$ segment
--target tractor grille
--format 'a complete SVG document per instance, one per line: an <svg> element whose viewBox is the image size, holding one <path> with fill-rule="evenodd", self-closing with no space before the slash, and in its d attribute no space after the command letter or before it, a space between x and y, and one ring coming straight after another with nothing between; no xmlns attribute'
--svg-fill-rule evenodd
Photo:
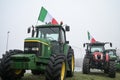
<svg viewBox="0 0 120 80"><path fill-rule="evenodd" d="M101 59L101 55L97 55L97 59Z"/></svg>
<svg viewBox="0 0 120 80"><path fill-rule="evenodd" d="M42 52L42 44L38 42L25 42L24 45L24 52L29 54L32 53L30 54L35 54L39 56L41 56ZM35 49L36 49L37 47L37 50L32 50Z"/></svg>
<svg viewBox="0 0 120 80"><path fill-rule="evenodd" d="M19 58L13 57L10 59L14 61L12 62L29 62L31 60L28 58L24 58L26 57Z"/></svg>

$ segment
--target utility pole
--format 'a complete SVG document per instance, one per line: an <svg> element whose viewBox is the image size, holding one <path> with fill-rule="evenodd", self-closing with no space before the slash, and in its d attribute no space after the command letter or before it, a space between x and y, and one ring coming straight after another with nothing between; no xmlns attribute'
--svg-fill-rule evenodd
<svg viewBox="0 0 120 80"><path fill-rule="evenodd" d="M8 47L9 35L10 31L8 31L7 34L7 40L6 47L6 51L8 51Z"/></svg>

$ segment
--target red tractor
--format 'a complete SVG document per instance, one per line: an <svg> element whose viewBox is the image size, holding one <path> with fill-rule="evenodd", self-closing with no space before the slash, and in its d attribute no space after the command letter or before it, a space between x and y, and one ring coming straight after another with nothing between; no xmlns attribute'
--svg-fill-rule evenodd
<svg viewBox="0 0 120 80"><path fill-rule="evenodd" d="M87 46L86 53L84 57L83 64L83 72L84 74L88 74L90 71L90 69L97 69L104 70L104 73L108 73L109 77L114 78L116 75L116 61L115 63L116 58L112 58L114 57L108 54L110 53L106 52L104 45L105 47L105 44L110 44L110 47L112 47L112 43L107 42L105 43L97 42L95 43L85 43L84 46L84 48L86 44Z"/></svg>

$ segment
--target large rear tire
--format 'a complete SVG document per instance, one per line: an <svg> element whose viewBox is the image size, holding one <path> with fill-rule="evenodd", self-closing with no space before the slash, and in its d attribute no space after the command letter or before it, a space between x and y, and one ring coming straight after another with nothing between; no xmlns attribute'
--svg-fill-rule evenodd
<svg viewBox="0 0 120 80"><path fill-rule="evenodd" d="M70 70L68 71L67 72L67 77L72 77L74 74L75 62L74 53L72 49L70 49L68 53L67 59Z"/></svg>
<svg viewBox="0 0 120 80"><path fill-rule="evenodd" d="M46 66L46 70L45 74L46 80L65 80L66 74L66 59L64 55L60 54L58 55L52 55L50 58L50 60L47 67Z"/></svg>
<svg viewBox="0 0 120 80"><path fill-rule="evenodd" d="M89 64L90 60L88 58L84 58L83 65L83 70L82 68L83 74L88 74L90 71L90 65Z"/></svg>
<svg viewBox="0 0 120 80"><path fill-rule="evenodd" d="M115 61L110 61L109 64L109 74L108 72L109 76L109 77L114 78L116 77L116 65Z"/></svg>
<svg viewBox="0 0 120 80"><path fill-rule="evenodd" d="M4 54L2 59L1 60L0 72L2 80L9 80L7 79L11 80L15 80L19 79L24 76L25 70L18 70L12 69L10 68L11 64L11 57L10 59L11 56L16 54L23 53L23 51L19 50L11 50L8 52L5 53L7 54Z"/></svg>

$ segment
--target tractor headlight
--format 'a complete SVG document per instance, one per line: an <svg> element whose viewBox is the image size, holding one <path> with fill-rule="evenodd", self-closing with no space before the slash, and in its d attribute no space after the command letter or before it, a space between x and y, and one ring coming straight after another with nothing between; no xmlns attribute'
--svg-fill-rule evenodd
<svg viewBox="0 0 120 80"><path fill-rule="evenodd" d="M28 48L24 48L25 51L28 51L30 49Z"/></svg>
<svg viewBox="0 0 120 80"><path fill-rule="evenodd" d="M32 51L39 51L39 48L35 47L34 48L33 46Z"/></svg>
<svg viewBox="0 0 120 80"><path fill-rule="evenodd" d="M39 48L38 47L35 47L31 48L24 48L24 51L39 51Z"/></svg>

